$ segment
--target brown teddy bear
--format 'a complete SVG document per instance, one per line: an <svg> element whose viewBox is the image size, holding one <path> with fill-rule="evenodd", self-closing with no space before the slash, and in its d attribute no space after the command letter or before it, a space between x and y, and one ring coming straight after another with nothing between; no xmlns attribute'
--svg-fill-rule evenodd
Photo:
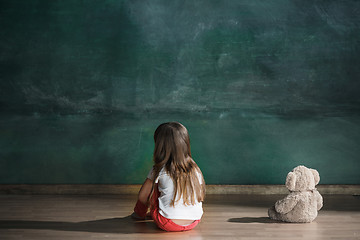
<svg viewBox="0 0 360 240"><path fill-rule="evenodd" d="M308 168L304 166L298 166L288 173L286 180L286 186L290 192L284 199L277 201L273 207L268 210L268 214L271 219L283 221L285 222L302 223L312 222L317 216L318 212L323 206L323 199L322 197L315 187L319 183L320 179L318 171Z"/></svg>

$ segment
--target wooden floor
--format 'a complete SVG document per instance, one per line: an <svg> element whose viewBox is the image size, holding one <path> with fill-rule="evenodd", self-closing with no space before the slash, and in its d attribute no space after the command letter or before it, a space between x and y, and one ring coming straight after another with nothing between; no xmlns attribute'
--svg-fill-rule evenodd
<svg viewBox="0 0 360 240"><path fill-rule="evenodd" d="M136 199L136 195L107 195L103 196L97 195L86 196L80 195L0 195L0 240L15 239L77 239L169 239L173 240L180 239L311 239L360 239L360 197L348 195L324 195L324 206L316 220L308 224L293 224L276 222L267 218L267 209L278 199L282 197L278 195L208 195L204 207L204 215L201 223L191 231L179 233L169 233L159 230L151 220L136 222L129 217Z"/></svg>

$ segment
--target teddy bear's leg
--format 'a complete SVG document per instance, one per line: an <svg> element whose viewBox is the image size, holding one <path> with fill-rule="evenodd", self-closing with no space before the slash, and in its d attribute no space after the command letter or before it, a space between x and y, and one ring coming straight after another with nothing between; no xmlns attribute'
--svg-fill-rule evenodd
<svg viewBox="0 0 360 240"><path fill-rule="evenodd" d="M268 211L268 215L271 219L276 220L281 220L280 217L280 213L276 212L275 207L274 205L273 207L269 208Z"/></svg>

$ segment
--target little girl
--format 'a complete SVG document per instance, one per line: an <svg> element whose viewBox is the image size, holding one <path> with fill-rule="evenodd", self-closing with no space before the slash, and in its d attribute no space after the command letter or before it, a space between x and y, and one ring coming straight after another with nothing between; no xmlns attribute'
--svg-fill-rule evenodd
<svg viewBox="0 0 360 240"><path fill-rule="evenodd" d="M153 155L154 164L139 192L138 199L132 215L134 218L145 219L150 204L150 215L158 227L166 231L184 231L193 229L199 223L203 213L202 205L205 195L205 183L201 171L191 156L189 136L187 130L182 124L176 122L162 123L156 130L154 134L155 147Z"/></svg>

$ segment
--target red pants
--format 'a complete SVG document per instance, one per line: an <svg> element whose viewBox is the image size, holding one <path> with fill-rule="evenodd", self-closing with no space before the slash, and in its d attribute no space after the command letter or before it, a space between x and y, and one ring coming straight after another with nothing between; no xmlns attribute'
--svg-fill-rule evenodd
<svg viewBox="0 0 360 240"><path fill-rule="evenodd" d="M152 218L159 228L163 229L163 230L171 232L184 231L190 230L194 228L200 221L201 220L196 220L192 223L190 225L184 226L179 225L175 223L170 219L166 218L159 213L159 201L158 203L159 192L157 188L152 195L150 213ZM138 200L134 209L135 213L139 216L145 218L148 210L148 206L144 204L139 201Z"/></svg>

